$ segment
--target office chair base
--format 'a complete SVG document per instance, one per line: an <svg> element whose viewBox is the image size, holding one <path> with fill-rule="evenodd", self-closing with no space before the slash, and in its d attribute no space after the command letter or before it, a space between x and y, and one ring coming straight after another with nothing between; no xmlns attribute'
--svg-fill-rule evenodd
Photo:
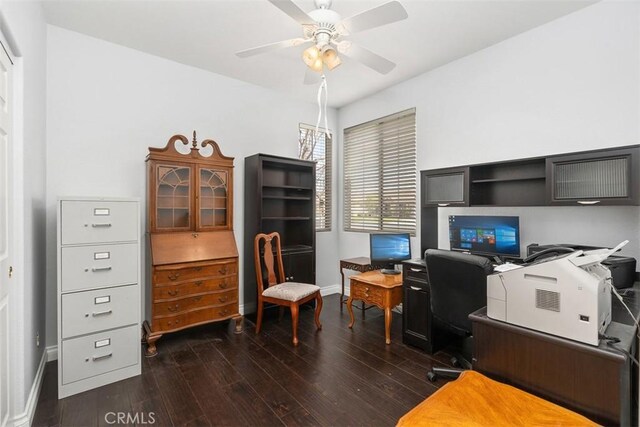
<svg viewBox="0 0 640 427"><path fill-rule="evenodd" d="M455 379L459 377L461 373L465 371L465 369L445 368L435 367L427 373L427 379L431 382L435 382L439 376L450 378L454 378Z"/></svg>

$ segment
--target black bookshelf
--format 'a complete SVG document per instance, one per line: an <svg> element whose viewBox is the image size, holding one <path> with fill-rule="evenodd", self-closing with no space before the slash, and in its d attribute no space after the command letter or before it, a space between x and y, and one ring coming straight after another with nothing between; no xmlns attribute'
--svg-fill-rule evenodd
<svg viewBox="0 0 640 427"><path fill-rule="evenodd" d="M257 296L256 278L254 260L254 239L257 233L270 233L276 231L281 235L284 270L287 281L291 281L315 284L315 162L262 154L257 154L245 158L244 225L244 314L254 313Z"/></svg>

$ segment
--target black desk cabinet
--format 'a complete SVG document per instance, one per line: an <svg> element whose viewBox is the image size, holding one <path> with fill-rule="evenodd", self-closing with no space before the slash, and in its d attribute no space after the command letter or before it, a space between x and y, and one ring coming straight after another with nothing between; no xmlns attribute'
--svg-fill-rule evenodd
<svg viewBox="0 0 640 427"><path fill-rule="evenodd" d="M433 349L431 333L432 318L430 304L430 290L428 281L428 277L424 260L403 261L403 343L420 348L432 354Z"/></svg>

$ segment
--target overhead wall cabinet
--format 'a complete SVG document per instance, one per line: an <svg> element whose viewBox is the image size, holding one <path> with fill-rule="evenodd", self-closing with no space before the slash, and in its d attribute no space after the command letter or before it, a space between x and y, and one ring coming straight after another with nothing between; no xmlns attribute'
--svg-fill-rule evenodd
<svg viewBox="0 0 640 427"><path fill-rule="evenodd" d="M138 199L90 198L61 198L58 204L57 263L58 285L57 298L58 314L58 398L62 398L140 374L141 370L140 355L141 288L140 283L140 204Z"/></svg>
<svg viewBox="0 0 640 427"><path fill-rule="evenodd" d="M423 190L422 200L423 206L427 207L464 206L469 206L469 167L462 167L460 168L451 168L423 171L421 174L422 192Z"/></svg>
<svg viewBox="0 0 640 427"><path fill-rule="evenodd" d="M548 187L547 192L549 204L558 205L573 205L577 204L586 205L639 205L640 182L639 151L638 147L558 156L547 158L546 162Z"/></svg>
<svg viewBox="0 0 640 427"><path fill-rule="evenodd" d="M245 159L244 226L244 298L245 314L253 311L257 297L257 289L254 256L254 238L259 233L279 232L281 238L282 252L286 281L315 284L315 162L261 154L256 154Z"/></svg>
<svg viewBox="0 0 640 427"><path fill-rule="evenodd" d="M151 288L147 294L147 320L144 324L149 357L157 354L156 341L164 334L207 323L235 319L237 331L241 328L238 297L238 256L233 229L233 158L224 156L214 140L205 140L199 146L194 133L189 153L183 154L176 150L175 143L189 144L189 140L181 135L174 135L164 148L149 148L147 159L148 181L148 220ZM201 155L201 149L212 147L212 154L208 156Z"/></svg>

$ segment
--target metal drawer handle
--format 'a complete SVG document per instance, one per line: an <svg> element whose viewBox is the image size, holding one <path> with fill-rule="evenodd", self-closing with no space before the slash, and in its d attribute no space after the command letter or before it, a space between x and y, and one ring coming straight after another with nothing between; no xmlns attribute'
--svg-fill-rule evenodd
<svg viewBox="0 0 640 427"><path fill-rule="evenodd" d="M171 312L175 312L179 309L179 305L177 303L176 305L172 307L173 306L169 306L168 309Z"/></svg>
<svg viewBox="0 0 640 427"><path fill-rule="evenodd" d="M437 205L440 207L446 207L450 205L450 203L438 203Z"/></svg>
<svg viewBox="0 0 640 427"><path fill-rule="evenodd" d="M193 285L197 286L201 286L203 283L203 281L197 281L193 283L195 284Z"/></svg>
<svg viewBox="0 0 640 427"><path fill-rule="evenodd" d="M418 268L410 268L411 271L416 272L423 272L423 270Z"/></svg>
<svg viewBox="0 0 640 427"><path fill-rule="evenodd" d="M194 267L194 270L199 272L200 271L202 270L202 267Z"/></svg>
<svg viewBox="0 0 640 427"><path fill-rule="evenodd" d="M220 303L224 303L228 301L228 296L223 296L225 297L219 297L219 301Z"/></svg>
<svg viewBox="0 0 640 427"><path fill-rule="evenodd" d="M577 201L578 204L585 205L594 205L600 203L600 200L594 200L592 201Z"/></svg>
<svg viewBox="0 0 640 427"><path fill-rule="evenodd" d="M225 266L220 269L219 270L219 274L226 274L227 272L228 271L226 266Z"/></svg>
<svg viewBox="0 0 640 427"><path fill-rule="evenodd" d="M100 356L93 356L93 361L96 361L106 359L112 357L112 353L110 353Z"/></svg>
<svg viewBox="0 0 640 427"><path fill-rule="evenodd" d="M171 321L168 322L168 326L171 326L173 324L177 325L179 322L179 320L175 320L175 322L171 322Z"/></svg>
<svg viewBox="0 0 640 427"><path fill-rule="evenodd" d="M113 225L110 223L92 223L92 227L94 228L105 227L110 227Z"/></svg>
<svg viewBox="0 0 640 427"><path fill-rule="evenodd" d="M219 286L221 289L226 289L228 286L229 285L225 282L222 283L220 283Z"/></svg>
<svg viewBox="0 0 640 427"><path fill-rule="evenodd" d="M219 313L221 316L225 316L225 315L229 314L229 311L225 309L225 310L220 311Z"/></svg>
<svg viewBox="0 0 640 427"><path fill-rule="evenodd" d="M193 300L197 302L201 300L202 298L202 296L196 296L198 297L194 297Z"/></svg>
<svg viewBox="0 0 640 427"><path fill-rule="evenodd" d="M107 271L111 270L113 268L110 266L106 267L94 267L90 270L92 270L92 272Z"/></svg>
<svg viewBox="0 0 640 427"><path fill-rule="evenodd" d="M422 289L418 287L410 286L410 290L411 289L415 291L421 291Z"/></svg>
<svg viewBox="0 0 640 427"><path fill-rule="evenodd" d="M175 296L179 293L178 292L177 290L170 290L166 292L171 296Z"/></svg>
<svg viewBox="0 0 640 427"><path fill-rule="evenodd" d="M168 278L173 281L177 280L177 279L180 275L181 274L176 272L174 273L169 273Z"/></svg>
<svg viewBox="0 0 640 427"><path fill-rule="evenodd" d="M96 317L104 315L108 315L112 314L112 310L111 309L109 310L98 312L93 312L92 315L94 317Z"/></svg>

